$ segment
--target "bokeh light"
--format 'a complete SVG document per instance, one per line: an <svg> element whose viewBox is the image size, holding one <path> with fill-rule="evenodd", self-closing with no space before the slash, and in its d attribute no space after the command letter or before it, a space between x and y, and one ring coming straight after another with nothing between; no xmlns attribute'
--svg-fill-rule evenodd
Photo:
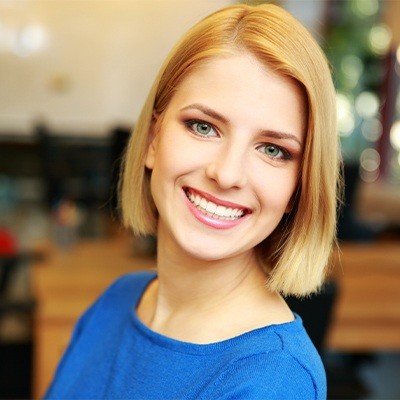
<svg viewBox="0 0 400 400"><path fill-rule="evenodd" d="M390 140L391 144L395 150L400 151L400 120L398 120L392 125L390 133Z"/></svg>
<svg viewBox="0 0 400 400"><path fill-rule="evenodd" d="M371 118L363 121L361 125L361 132L364 138L370 142L377 142L381 136L382 134L382 125L381 121L377 118Z"/></svg>
<svg viewBox="0 0 400 400"><path fill-rule="evenodd" d="M377 24L372 27L369 36L369 41L370 47L373 52L378 55L385 55L389 50L392 37L391 31L387 25L383 24Z"/></svg>
<svg viewBox="0 0 400 400"><path fill-rule="evenodd" d="M368 182L373 182L377 180L379 176L379 170L381 159L379 153L375 149L371 148L367 148L361 153L360 160L360 176L363 181Z"/></svg>
<svg viewBox="0 0 400 400"><path fill-rule="evenodd" d="M357 56L351 54L343 57L341 64L341 70L346 78L347 84L350 88L354 88L357 84L364 70L364 66L362 60Z"/></svg>
<svg viewBox="0 0 400 400"><path fill-rule="evenodd" d="M355 107L357 112L361 117L366 118L371 118L376 116L379 110L379 105L380 105L378 96L374 93L368 91L364 91L358 95L355 101Z"/></svg>
<svg viewBox="0 0 400 400"><path fill-rule="evenodd" d="M34 24L36 25L28 25L16 31L12 45L12 51L17 55L21 57L26 57L40 50L47 45L48 39L47 33L42 25Z"/></svg>
<svg viewBox="0 0 400 400"><path fill-rule="evenodd" d="M352 7L354 13L361 17L369 17L373 16L378 13L379 9L379 5L378 0L357 0L353 2Z"/></svg>
<svg viewBox="0 0 400 400"><path fill-rule="evenodd" d="M355 120L354 116L352 103L349 98L345 95L338 92L336 96L337 104L337 114L339 134L342 136L349 136L353 132L355 124Z"/></svg>
<svg viewBox="0 0 400 400"><path fill-rule="evenodd" d="M372 172L378 169L380 165L380 156L377 150L376 150L372 148L368 148L362 151L360 158L360 164L363 169L368 172Z"/></svg>

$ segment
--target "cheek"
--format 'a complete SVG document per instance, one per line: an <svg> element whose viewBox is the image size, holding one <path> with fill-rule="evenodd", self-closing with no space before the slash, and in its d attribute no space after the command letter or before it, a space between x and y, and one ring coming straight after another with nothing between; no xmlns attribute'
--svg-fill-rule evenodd
<svg viewBox="0 0 400 400"><path fill-rule="evenodd" d="M184 173L186 168L188 155L185 147L171 139L168 135L163 135L160 139L157 147L153 154L155 155L153 156L149 152L148 159L151 163L153 160L152 177L153 185L160 187L164 185L164 183L169 183L177 179L180 175Z"/></svg>
<svg viewBox="0 0 400 400"><path fill-rule="evenodd" d="M268 179L265 179L265 174L263 180L258 180L259 194L260 198L265 207L283 215L286 212L290 211L292 200L297 187L298 180L296 171L288 171L276 170L269 173Z"/></svg>
<svg viewBox="0 0 400 400"><path fill-rule="evenodd" d="M206 147L189 138L178 130L174 131L170 130L161 137L156 155L155 165L163 169L163 173L167 175L184 173L196 168L200 168L204 163L208 155L206 151Z"/></svg>

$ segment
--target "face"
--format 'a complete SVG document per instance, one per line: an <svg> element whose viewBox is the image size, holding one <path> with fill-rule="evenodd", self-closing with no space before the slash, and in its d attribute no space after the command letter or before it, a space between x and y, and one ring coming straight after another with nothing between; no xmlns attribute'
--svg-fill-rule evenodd
<svg viewBox="0 0 400 400"><path fill-rule="evenodd" d="M285 213L291 210L291 200L298 183L306 129L305 103L300 88L288 78L279 75L263 65L250 54L239 54L227 57L215 58L198 68L182 81L163 114L157 115L153 130L153 138L147 154L146 167L152 170L151 190L159 215L158 234L160 245L202 260L217 260L252 255L255 246L271 234Z"/></svg>

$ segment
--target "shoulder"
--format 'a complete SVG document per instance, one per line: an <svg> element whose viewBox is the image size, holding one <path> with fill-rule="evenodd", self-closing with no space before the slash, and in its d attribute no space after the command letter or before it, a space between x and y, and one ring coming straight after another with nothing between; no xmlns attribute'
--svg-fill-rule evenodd
<svg viewBox="0 0 400 400"><path fill-rule="evenodd" d="M74 397L70 393L75 393L76 398L95 389L90 387L88 382L80 383L84 378L85 374L92 373L96 384L100 388L100 381L107 381L108 368L118 350L123 346L125 327L129 325L132 310L148 284L156 275L152 272L139 272L122 276L112 283L94 303L85 312L80 318L74 329L70 342L59 364L52 384L44 398ZM69 393L68 397L65 393Z"/></svg>
<svg viewBox="0 0 400 400"><path fill-rule="evenodd" d="M130 309L135 306L141 297L147 286L156 276L156 273L151 271L142 271L140 272L136 272L123 275L114 281L102 294L95 302L91 308L103 308L109 306L113 307L116 304L124 304ZM115 312L115 309L112 311Z"/></svg>
<svg viewBox="0 0 400 400"><path fill-rule="evenodd" d="M143 272L137 272L124 275L115 280L84 313L79 320L74 331L73 339L80 335L81 331L88 326L97 325L103 321L113 322L122 321L132 310L136 305L150 281L154 279L156 275L155 272L145 271Z"/></svg>
<svg viewBox="0 0 400 400"><path fill-rule="evenodd" d="M324 399L326 396L326 384L324 378L317 379L316 375L291 354L286 351L272 351L265 353L255 354L238 360L227 369L220 377L215 386L216 393L216 397L223 399L259 399L263 398L274 399L297 399L301 400L308 399Z"/></svg>
<svg viewBox="0 0 400 400"><path fill-rule="evenodd" d="M262 398L275 399L326 399L326 375L321 359L304 328L300 317L296 316L295 321L288 323L272 326L256 331L248 337L237 356L222 373L214 386L215 393L214 397L225 399L258 399Z"/></svg>
<svg viewBox="0 0 400 400"><path fill-rule="evenodd" d="M127 296L132 300L137 300L140 298L148 284L156 277L156 273L151 271L143 271L139 272L136 272L123 275L116 280L107 288L99 299L106 298L112 296L118 296L122 297Z"/></svg>

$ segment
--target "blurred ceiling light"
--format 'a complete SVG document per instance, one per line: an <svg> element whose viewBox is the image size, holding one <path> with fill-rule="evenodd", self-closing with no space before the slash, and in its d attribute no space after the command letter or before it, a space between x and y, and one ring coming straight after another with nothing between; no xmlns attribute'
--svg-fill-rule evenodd
<svg viewBox="0 0 400 400"><path fill-rule="evenodd" d="M383 24L377 24L371 28L369 36L369 41L370 47L373 52L378 55L383 55L387 53L389 49L392 38L392 34L390 29L387 25Z"/></svg>
<svg viewBox="0 0 400 400"><path fill-rule="evenodd" d="M364 138L370 142L374 142L378 141L382 134L382 123L376 118L370 118L372 119L367 119L362 122L361 127L361 132Z"/></svg>
<svg viewBox="0 0 400 400"><path fill-rule="evenodd" d="M357 0L352 3L352 8L355 13L361 17L370 17L378 13L379 9L379 4L378 0Z"/></svg>
<svg viewBox="0 0 400 400"><path fill-rule="evenodd" d="M366 118L371 118L377 115L379 108L379 100L377 95L371 92L365 91L358 95L355 101L355 107L357 112L361 117Z"/></svg>
<svg viewBox="0 0 400 400"><path fill-rule="evenodd" d="M395 150L400 151L400 120L398 120L392 125L390 133L390 140L391 144Z"/></svg>
<svg viewBox="0 0 400 400"><path fill-rule="evenodd" d="M48 36L45 30L42 25L37 24L33 25L28 25L16 31L12 45L12 51L17 55L21 57L26 57L42 49L47 45L48 41Z"/></svg>
<svg viewBox="0 0 400 400"><path fill-rule="evenodd" d="M354 116L352 110L352 105L349 99L345 94L337 93L336 97L337 103L337 113L338 127L340 136L347 137L345 136L350 136L354 129L355 123Z"/></svg>
<svg viewBox="0 0 400 400"><path fill-rule="evenodd" d="M362 60L358 56L352 55L347 55L342 58L341 64L341 69L346 77L350 87L353 88L356 86L362 73L363 73L364 67Z"/></svg>

